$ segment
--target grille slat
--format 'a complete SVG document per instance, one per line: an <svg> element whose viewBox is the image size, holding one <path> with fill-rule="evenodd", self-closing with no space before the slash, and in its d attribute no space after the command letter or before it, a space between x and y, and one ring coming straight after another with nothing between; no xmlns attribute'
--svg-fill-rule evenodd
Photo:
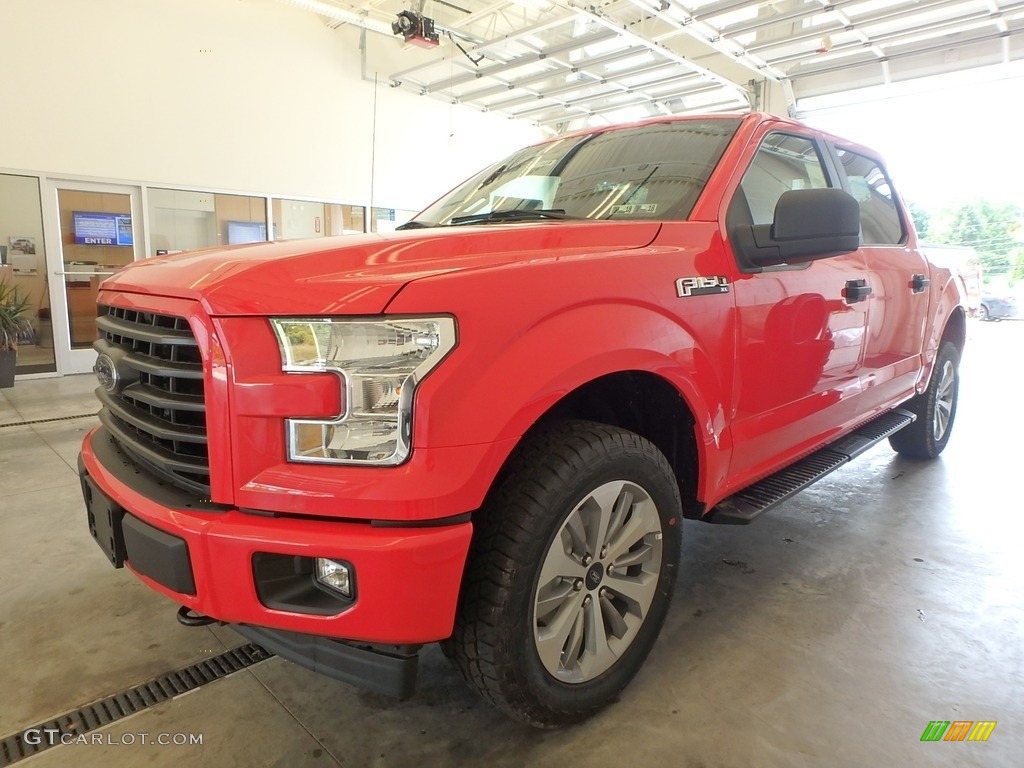
<svg viewBox="0 0 1024 768"><path fill-rule="evenodd" d="M206 443L206 430L175 425L172 421L154 417L138 406L132 407L131 398L113 396L101 388L96 393L102 404L112 415L138 430L152 435L159 444L170 442Z"/></svg>
<svg viewBox="0 0 1024 768"><path fill-rule="evenodd" d="M126 362L132 367L141 372L151 375L184 379L202 379L202 369L191 363L180 363L163 360L152 359L136 354L129 354L126 358Z"/></svg>
<svg viewBox="0 0 1024 768"><path fill-rule="evenodd" d="M134 381L115 393L99 388L97 393L102 405L100 420L125 452L175 485L202 494L209 493L209 461L202 359L198 345L187 320L181 317L101 305L97 322L102 337L96 346L102 350L105 345L119 349L119 365Z"/></svg>
<svg viewBox="0 0 1024 768"><path fill-rule="evenodd" d="M205 404L201 396L171 392L157 389L148 384L135 383L125 388L124 393L129 398L156 408L197 412L205 412Z"/></svg>
<svg viewBox="0 0 1024 768"><path fill-rule="evenodd" d="M172 346L176 345L197 346L190 329L169 328L165 327L161 328L156 325L147 326L141 323L123 319L109 315L102 315L97 318L97 325L105 334L124 337L152 344ZM132 314L140 316L149 313L134 312L128 311Z"/></svg>

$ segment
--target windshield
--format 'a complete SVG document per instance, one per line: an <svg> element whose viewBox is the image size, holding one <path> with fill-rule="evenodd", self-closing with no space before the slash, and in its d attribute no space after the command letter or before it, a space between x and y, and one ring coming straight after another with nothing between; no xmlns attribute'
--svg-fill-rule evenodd
<svg viewBox="0 0 1024 768"><path fill-rule="evenodd" d="M412 226L435 226L545 219L638 220L686 220L713 170L739 125L739 118L721 118L677 121L568 137L523 149L467 181L416 216Z"/></svg>

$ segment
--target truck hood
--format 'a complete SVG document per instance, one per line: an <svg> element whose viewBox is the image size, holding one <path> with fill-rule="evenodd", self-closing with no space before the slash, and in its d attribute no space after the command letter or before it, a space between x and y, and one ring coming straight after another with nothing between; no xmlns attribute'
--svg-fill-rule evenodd
<svg viewBox="0 0 1024 768"><path fill-rule="evenodd" d="M379 314L404 285L417 279L454 272L495 267L515 262L577 257L643 247L653 241L661 225L656 222L555 222L418 229L378 235L365 235L215 248L135 262L103 282L102 289L198 300L211 316L334 314Z"/></svg>

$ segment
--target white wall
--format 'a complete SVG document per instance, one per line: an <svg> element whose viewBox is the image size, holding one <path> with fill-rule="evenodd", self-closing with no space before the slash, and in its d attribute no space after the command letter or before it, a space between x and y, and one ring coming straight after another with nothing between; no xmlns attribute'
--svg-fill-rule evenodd
<svg viewBox="0 0 1024 768"><path fill-rule="evenodd" d="M358 29L329 29L318 16L272 0L1 0L0 5L0 168L315 198L361 205L418 209L478 169L514 149L543 137L531 126L400 91L381 84L376 90L376 139L374 143L374 85L361 79ZM392 45L400 58L400 42L368 32L371 53ZM375 171L371 201L371 165Z"/></svg>
<svg viewBox="0 0 1024 768"><path fill-rule="evenodd" d="M6 265L0 266L0 280L17 286L27 296L34 307L42 305L46 290L45 244L40 213L39 182L34 178L0 174L0 244L7 249ZM35 241L35 255L15 256L11 248L12 240L29 238ZM15 275L14 270L14 265L37 269L36 273Z"/></svg>

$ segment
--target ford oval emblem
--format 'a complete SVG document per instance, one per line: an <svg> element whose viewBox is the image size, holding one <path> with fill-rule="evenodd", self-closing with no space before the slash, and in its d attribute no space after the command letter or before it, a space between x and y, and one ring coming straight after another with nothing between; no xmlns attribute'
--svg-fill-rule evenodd
<svg viewBox="0 0 1024 768"><path fill-rule="evenodd" d="M111 393L117 393L120 378L117 370L117 366L109 355L101 353L98 357L94 366L93 370L97 377L101 386L107 391Z"/></svg>

